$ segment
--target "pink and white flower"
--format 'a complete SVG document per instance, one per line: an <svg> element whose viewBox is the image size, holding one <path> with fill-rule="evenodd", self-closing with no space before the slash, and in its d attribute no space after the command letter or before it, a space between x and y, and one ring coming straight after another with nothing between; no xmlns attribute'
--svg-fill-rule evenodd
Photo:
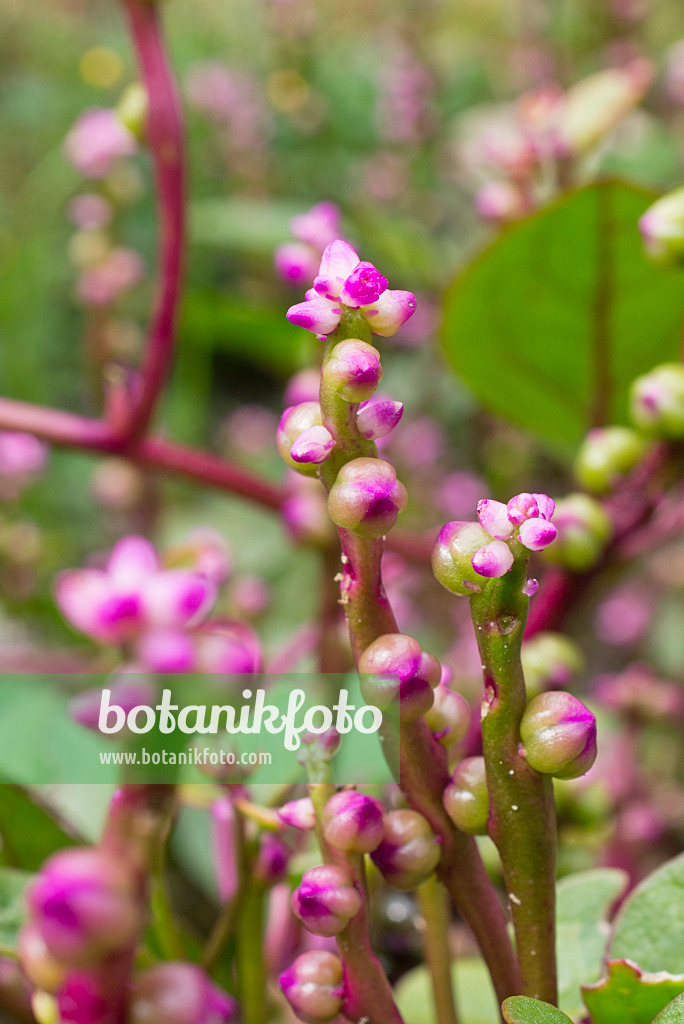
<svg viewBox="0 0 684 1024"><path fill-rule="evenodd" d="M508 542L516 538L525 547L532 551L541 551L553 541L557 534L556 526L550 521L555 511L555 503L547 494L524 492L513 497L507 504L489 499L483 499L478 503L477 512L480 525L494 539L477 550L472 557L472 567L481 575L488 577L500 577L510 570L514 557Z"/></svg>
<svg viewBox="0 0 684 1024"><path fill-rule="evenodd" d="M325 249L312 289L306 292L306 301L292 306L286 316L293 323L324 337L332 333L339 324L344 308L358 309L366 319L373 332L382 336L392 336L410 317L416 309L416 298L411 292L387 289L387 280L371 263L361 261L350 244L338 238Z"/></svg>

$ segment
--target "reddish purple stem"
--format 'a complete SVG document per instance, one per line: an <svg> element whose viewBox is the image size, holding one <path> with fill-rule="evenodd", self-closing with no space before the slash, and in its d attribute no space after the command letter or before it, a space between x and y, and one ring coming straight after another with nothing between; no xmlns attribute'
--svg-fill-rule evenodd
<svg viewBox="0 0 684 1024"><path fill-rule="evenodd" d="M126 427L126 436L133 440L142 437L149 427L157 401L169 373L174 351L175 330L180 293L185 241L185 186L183 128L178 95L165 53L160 24L159 5L148 0L124 0L148 101L146 134L153 162L159 226L157 295L141 369L140 391Z"/></svg>

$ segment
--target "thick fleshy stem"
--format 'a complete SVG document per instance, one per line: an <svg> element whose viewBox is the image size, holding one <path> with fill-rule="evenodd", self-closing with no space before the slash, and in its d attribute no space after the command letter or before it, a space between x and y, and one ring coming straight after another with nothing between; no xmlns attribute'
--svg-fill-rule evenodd
<svg viewBox="0 0 684 1024"><path fill-rule="evenodd" d="M157 299L150 326L141 370L140 391L134 402L129 421L124 428L125 436L135 439L144 435L151 421L159 395L168 375L173 357L177 312L180 295L185 236L185 226L183 129L178 95L168 63L161 32L159 5L148 0L123 0L148 99L146 131L154 168L159 225Z"/></svg>
<svg viewBox="0 0 684 1024"><path fill-rule="evenodd" d="M519 973L500 904L482 863L475 840L457 830L444 810L442 795L449 781L446 754L422 720L402 723L399 751L390 748L396 747L396 729L391 729L384 737L386 757L390 765L399 760L401 785L412 808L424 815L442 842L442 856L437 873L472 930L489 968L499 1001L520 991ZM351 531L339 529L343 567L340 588L356 664L365 650L378 636L400 632L383 585L381 567L385 540L361 537ZM322 380L320 398L323 423L338 442L331 456L320 468L320 478L329 491L341 465L352 459L375 454L375 446L358 435L355 420L355 406L345 402ZM344 311L338 330L327 338L324 361L328 358L337 343L353 337L370 342L371 335L365 319L353 311Z"/></svg>
<svg viewBox="0 0 684 1024"><path fill-rule="evenodd" d="M557 997L555 935L556 827L551 777L535 772L520 754L520 722L526 706L526 691L520 654L529 602L523 591L527 576L527 555L519 552L511 570L501 577L486 584L481 594L471 597L471 611L484 672L484 692L482 708L482 738L491 808L488 829L499 851L514 925L523 994L555 1004Z"/></svg>
<svg viewBox="0 0 684 1024"><path fill-rule="evenodd" d="M362 897L360 910L336 937L337 946L343 962L345 987L344 1015L351 1020L367 1019L385 1024L404 1024L393 998L392 990L386 975L372 948L369 936L368 897L363 858L363 854L337 851L324 839L322 823L325 805L336 792L329 764L318 764L316 771L309 770L310 783L309 790L316 814L316 833L325 863L343 866Z"/></svg>
<svg viewBox="0 0 684 1024"><path fill-rule="evenodd" d="M424 934L425 959L430 973L437 1024L458 1024L454 998L454 989L451 974L451 960L448 941L449 909L445 890L433 875L418 887L418 898L425 929Z"/></svg>

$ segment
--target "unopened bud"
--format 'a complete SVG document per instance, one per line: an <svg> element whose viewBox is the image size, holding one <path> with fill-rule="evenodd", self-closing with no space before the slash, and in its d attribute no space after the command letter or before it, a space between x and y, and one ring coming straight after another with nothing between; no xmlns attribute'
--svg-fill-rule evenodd
<svg viewBox="0 0 684 1024"><path fill-rule="evenodd" d="M276 444L279 454L289 467L307 476L316 476L316 465L311 463L299 463L291 456L291 449L301 434L313 427L322 425L321 410L318 402L311 401L288 407L283 413L276 434Z"/></svg>
<svg viewBox="0 0 684 1024"><path fill-rule="evenodd" d="M383 536L395 525L398 515L406 506L408 500L406 490L396 477L396 472L391 464L382 460L370 458L357 458L345 464L340 470L329 495L328 508L331 519L339 527L351 530L364 537L375 538Z"/></svg>
<svg viewBox="0 0 684 1024"><path fill-rule="evenodd" d="M443 798L444 806L450 818L460 830L470 834L486 834L489 814L489 796L487 787L485 762L483 757L472 757L461 761L453 773L451 781L445 790Z"/></svg>
<svg viewBox="0 0 684 1024"><path fill-rule="evenodd" d="M326 460L335 446L335 440L328 430L322 425L310 427L299 434L290 451L290 456L298 465L305 464L320 464Z"/></svg>
<svg viewBox="0 0 684 1024"><path fill-rule="evenodd" d="M523 750L521 752L533 769L563 779L572 779L585 774L593 764L597 754L595 717L582 702L567 692L551 691L537 695L528 705L519 724Z"/></svg>
<svg viewBox="0 0 684 1024"><path fill-rule="evenodd" d="M427 820L418 812L406 809L393 811L385 815L383 841L370 856L389 885L401 890L412 890L422 883L433 872L440 860L441 850L438 840Z"/></svg>
<svg viewBox="0 0 684 1024"><path fill-rule="evenodd" d="M135 942L141 923L141 911L138 903L135 881L126 865L102 849L68 849L53 855L43 866L28 892L28 904L48 951L61 962L76 966L89 966L112 954L121 952Z"/></svg>
<svg viewBox="0 0 684 1024"><path fill-rule="evenodd" d="M363 696L366 702L383 710L389 707L398 697L400 718L405 721L415 720L432 706L433 699L432 691L439 681L441 674L439 662L431 655L424 651L414 638L401 634L387 634L376 639L363 653L359 661L359 671Z"/></svg>
<svg viewBox="0 0 684 1024"><path fill-rule="evenodd" d="M383 834L383 817L384 811L381 803L374 798L354 791L343 791L330 798L323 811L323 834L329 844L339 850L361 853L371 852L379 845Z"/></svg>
<svg viewBox="0 0 684 1024"><path fill-rule="evenodd" d="M325 865L308 870L303 876L301 884L293 891L291 905L294 913L306 928L315 935L329 937L337 934L343 930L360 909L361 899L348 874L343 868L332 865Z"/></svg>
<svg viewBox="0 0 684 1024"><path fill-rule="evenodd" d="M323 367L322 374L324 382L336 391L346 402L357 403L368 400L375 392L382 378L383 373L380 361L380 352L373 346L357 339L349 339L337 344Z"/></svg>
<svg viewBox="0 0 684 1024"><path fill-rule="evenodd" d="M214 984L201 967L191 963L172 961L160 964L146 971L134 982L130 997L127 1024L199 1024L226 1024L237 1015L237 1005L234 999Z"/></svg>
<svg viewBox="0 0 684 1024"><path fill-rule="evenodd" d="M425 720L429 728L437 740L448 750L454 747L464 739L469 729L471 718L471 711L468 702L461 694L450 689L445 684L441 683L433 690L433 706L425 713Z"/></svg>
<svg viewBox="0 0 684 1024"><path fill-rule="evenodd" d="M613 530L610 518L600 503L589 495L574 493L558 501L554 521L558 531L556 540L545 552L545 558L564 567L576 572L586 571L594 565L611 539Z"/></svg>
<svg viewBox="0 0 684 1024"><path fill-rule="evenodd" d="M305 797L288 802L276 811L278 816L283 823L303 831L308 831L314 828L316 823L316 818L313 803L309 797Z"/></svg>
<svg viewBox="0 0 684 1024"><path fill-rule="evenodd" d="M584 663L581 651L575 642L561 633L541 632L523 643L521 657L528 693L537 693L543 690L567 686L573 677L582 671Z"/></svg>
<svg viewBox="0 0 684 1024"><path fill-rule="evenodd" d="M29 923L23 927L19 935L18 950L21 967L28 981L36 988L46 992L53 993L58 991L64 980L66 968L49 951L38 926L34 923Z"/></svg>
<svg viewBox="0 0 684 1024"><path fill-rule="evenodd" d="M660 198L643 214L639 221L639 227L646 253L654 262L666 265L681 263L684 258L684 187L679 187Z"/></svg>
<svg viewBox="0 0 684 1024"><path fill-rule="evenodd" d="M643 59L636 59L624 67L605 69L582 79L567 91L561 113L557 144L561 155L566 156L582 155L602 140L641 99L649 88L653 78L652 64Z"/></svg>
<svg viewBox="0 0 684 1024"><path fill-rule="evenodd" d="M343 969L342 962L336 954L320 950L312 950L299 955L291 966L279 977L280 985L284 994L298 1018L308 1024L324 1024L335 1019L341 1012L344 994Z"/></svg>
<svg viewBox="0 0 684 1024"><path fill-rule="evenodd" d="M387 399L374 398L361 404L356 417L356 423L359 433L365 438L371 440L377 439L385 436L391 432L399 422L403 413L403 403Z"/></svg>
<svg viewBox="0 0 684 1024"><path fill-rule="evenodd" d="M598 428L589 432L579 450L575 464L575 475L579 482L589 490L598 494L605 494L612 490L620 480L634 469L645 453L647 443L637 432L625 427L613 426L604 428Z"/></svg>
<svg viewBox="0 0 684 1024"><path fill-rule="evenodd" d="M478 523L457 521L448 523L442 528L432 552L432 570L437 580L448 590L455 594L470 596L481 591L485 579L473 567L473 557L478 550L491 543L491 538Z"/></svg>
<svg viewBox="0 0 684 1024"><path fill-rule="evenodd" d="M657 367L650 372L638 378L633 382L630 394L630 411L632 422L640 429L657 438L678 439L684 437L684 365L670 362Z"/></svg>
<svg viewBox="0 0 684 1024"><path fill-rule="evenodd" d="M254 864L252 874L253 880L266 886L271 886L282 880L286 873L290 856L290 850L286 843L278 836L267 832L261 840L257 857Z"/></svg>

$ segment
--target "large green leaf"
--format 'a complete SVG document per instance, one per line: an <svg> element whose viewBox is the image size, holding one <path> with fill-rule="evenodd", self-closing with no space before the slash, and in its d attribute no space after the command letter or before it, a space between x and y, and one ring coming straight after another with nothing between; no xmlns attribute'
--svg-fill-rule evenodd
<svg viewBox="0 0 684 1024"><path fill-rule="evenodd" d="M24 893L27 886L32 877L30 873L9 868L1 868L0 873L0 953L5 955L16 950L19 931L24 921L25 914L24 903Z"/></svg>
<svg viewBox="0 0 684 1024"><path fill-rule="evenodd" d="M653 1024L683 1024L684 1020L684 993L674 998L658 1015L654 1020Z"/></svg>
<svg viewBox="0 0 684 1024"><path fill-rule="evenodd" d="M569 1016L579 1019L585 1015L581 986L593 983L600 978L609 929L606 915L626 884L627 876L622 870L605 868L570 875L560 881L557 888L557 930L559 1005Z"/></svg>
<svg viewBox="0 0 684 1024"><path fill-rule="evenodd" d="M0 843L1 856L5 861L29 870L37 870L52 853L74 843L76 839L44 809L35 797L21 787L0 782Z"/></svg>
<svg viewBox="0 0 684 1024"><path fill-rule="evenodd" d="M644 879L627 900L616 919L610 950L611 959L627 958L638 963L642 970L654 972L667 971L673 974L684 974L684 854L671 860Z"/></svg>
<svg viewBox="0 0 684 1024"><path fill-rule="evenodd" d="M684 288L681 271L654 267L644 257L636 222L655 196L623 182L598 182L562 196L557 202L509 228L461 273L446 296L443 344L455 369L488 409L535 433L560 449L570 450L592 424L625 420L628 384L636 376L662 361L678 358Z"/></svg>
<svg viewBox="0 0 684 1024"><path fill-rule="evenodd" d="M654 1018L677 995L684 992L684 975L673 976L665 972L651 974L641 970L637 965L628 960L611 960L608 964L608 974L601 981L584 989L585 1003L590 1012L593 1024L651 1024Z"/></svg>
<svg viewBox="0 0 684 1024"><path fill-rule="evenodd" d="M548 1003L527 996L513 996L503 1001L502 1011L507 1024L569 1024L570 1019L565 1013Z"/></svg>

